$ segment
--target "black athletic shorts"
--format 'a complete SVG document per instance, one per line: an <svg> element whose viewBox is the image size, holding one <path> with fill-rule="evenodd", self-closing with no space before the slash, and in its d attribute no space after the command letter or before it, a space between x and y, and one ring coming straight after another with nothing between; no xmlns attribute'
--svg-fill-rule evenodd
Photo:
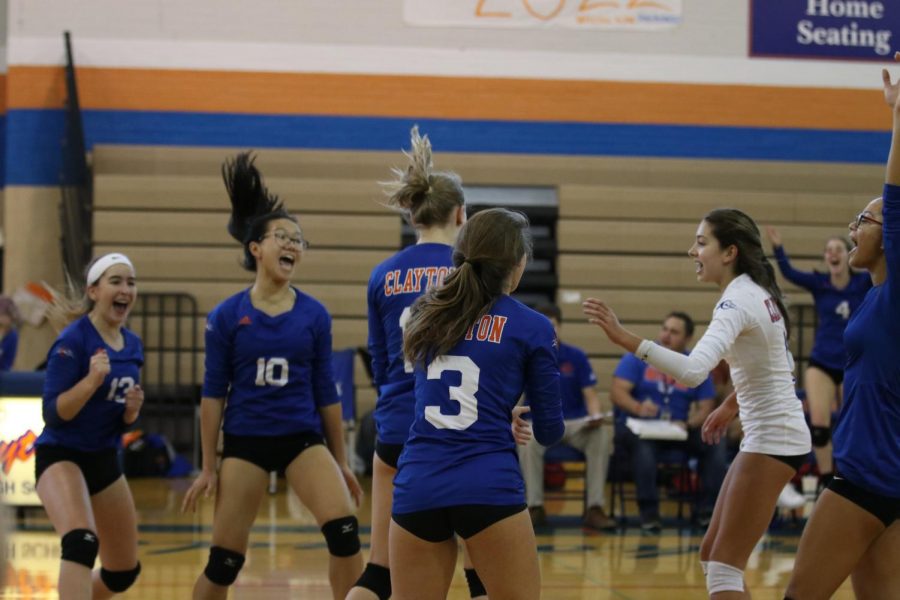
<svg viewBox="0 0 900 600"><path fill-rule="evenodd" d="M404 447L404 444L390 444L381 442L376 440L375 452L381 461L393 468L397 469L400 455Z"/></svg>
<svg viewBox="0 0 900 600"><path fill-rule="evenodd" d="M102 491L120 478L123 474L119 461L117 448L112 448L91 452L87 452L60 446L46 445L37 445L35 449L35 482L37 483L46 469L57 462L72 462L79 468L86 482L89 494L92 496Z"/></svg>
<svg viewBox="0 0 900 600"><path fill-rule="evenodd" d="M254 464L267 472L285 470L290 463L305 450L316 445L325 445L325 441L320 434L313 432L301 432L293 434L277 436L248 436L224 434L224 440L222 458L238 458Z"/></svg>
<svg viewBox="0 0 900 600"><path fill-rule="evenodd" d="M393 514L392 519L405 530L419 538L434 543L442 542L451 538L455 533L464 539L468 539L494 524L506 518L528 509L526 504L508 505L495 505L469 504L402 514Z"/></svg>
<svg viewBox="0 0 900 600"><path fill-rule="evenodd" d="M810 359L807 367L814 367L822 371L827 374L836 386L840 386L842 384L844 377L844 370L831 368L825 366L814 359Z"/></svg>
<svg viewBox="0 0 900 600"><path fill-rule="evenodd" d="M795 472L799 470L802 465L807 461L809 454L785 456L783 455L766 454L766 455L782 462L792 468Z"/></svg>
<svg viewBox="0 0 900 600"><path fill-rule="evenodd" d="M832 480L826 488L842 496L873 515L883 522L886 527L890 527L900 516L900 498L894 498L874 493L852 483L836 473Z"/></svg>

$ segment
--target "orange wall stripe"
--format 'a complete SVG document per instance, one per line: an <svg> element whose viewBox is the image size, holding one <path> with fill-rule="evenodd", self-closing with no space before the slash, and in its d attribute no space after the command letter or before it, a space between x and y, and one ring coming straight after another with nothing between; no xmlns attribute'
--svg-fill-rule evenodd
<svg viewBox="0 0 900 600"><path fill-rule="evenodd" d="M890 111L876 110L881 101L881 91L843 89L550 80L248 72L83 68L77 71L82 108L104 110L173 111L212 113L289 114L574 122L804 128L877 131L890 129ZM64 90L62 68L9 67L9 108L61 108Z"/></svg>

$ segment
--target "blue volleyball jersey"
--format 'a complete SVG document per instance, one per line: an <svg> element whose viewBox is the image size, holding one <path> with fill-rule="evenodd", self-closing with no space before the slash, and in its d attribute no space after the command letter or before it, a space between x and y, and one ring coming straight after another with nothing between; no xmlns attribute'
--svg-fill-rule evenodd
<svg viewBox="0 0 900 600"><path fill-rule="evenodd" d="M415 418L394 479L394 513L399 514L465 504L509 505L524 504L524 484L511 431L511 412L524 390L529 394L535 439L546 446L556 442L563 436L564 426L559 395L559 377L555 334L549 319L507 296L501 296L491 308L446 355L435 358L425 367L418 365L415 374Z"/></svg>
<svg viewBox="0 0 900 600"><path fill-rule="evenodd" d="M631 391L632 397L639 402L649 399L659 406L661 412L665 410L669 410L671 421L687 421L691 404L700 400L715 399L715 388L710 376L701 385L691 388L684 385L652 366L645 363L632 353L623 356L613 373L615 377L631 382L634 386Z"/></svg>
<svg viewBox="0 0 900 600"><path fill-rule="evenodd" d="M597 385L597 380L586 354L580 349L574 346L559 342L558 361L560 376L560 391L563 417L567 420L578 419L587 416L587 408L584 397L583 389ZM531 402L526 392L526 404ZM525 413L524 417L530 420L529 413Z"/></svg>
<svg viewBox="0 0 900 600"><path fill-rule="evenodd" d="M833 287L828 273L805 272L794 270L783 247L775 247L775 254L780 270L785 279L810 292L813 296L818 322L810 358L830 369L843 370L846 362L843 340L844 330L850 317L860 305L871 286L871 278L868 273L851 272L849 284L844 288L840 289Z"/></svg>
<svg viewBox="0 0 900 600"><path fill-rule="evenodd" d="M126 392L139 383L140 369L144 361L141 339L127 329L121 329L125 345L118 352L106 344L88 317L83 315L63 330L49 350L43 396L43 415L45 426L37 441L36 445L60 446L86 452L90 452L119 447L125 426L123 419ZM57 402L59 395L71 389L89 373L91 357L100 349L107 351L111 369L100 386L73 419L66 421L58 415Z"/></svg>
<svg viewBox="0 0 900 600"><path fill-rule="evenodd" d="M371 356L374 380L378 393L375 416L378 439L383 443L402 444L406 441L413 419L415 399L413 369L404 359L402 350L404 325L409 315L409 306L431 286L440 285L452 269L452 247L438 243L423 243L407 247L374 268L370 277L367 294L369 331L368 348Z"/></svg>
<svg viewBox="0 0 900 600"><path fill-rule="evenodd" d="M885 496L900 498L900 186L885 185L883 199L883 243L888 275L883 283L872 288L852 316L844 334L844 344L848 357L844 382L844 399L840 418L833 434L836 470L843 477L860 487Z"/></svg>
<svg viewBox="0 0 900 600"><path fill-rule="evenodd" d="M0 342L0 371L7 371L11 370L14 363L17 352L18 344L18 334L16 329L10 329Z"/></svg>
<svg viewBox="0 0 900 600"><path fill-rule="evenodd" d="M292 310L273 317L255 308L251 301L249 288L220 303L208 316L206 331L206 352L203 397L226 398L223 429L227 434L253 436L274 436L305 432L323 433L318 409L338 402L332 374L332 343L330 315L321 303L293 287L296 297Z"/></svg>

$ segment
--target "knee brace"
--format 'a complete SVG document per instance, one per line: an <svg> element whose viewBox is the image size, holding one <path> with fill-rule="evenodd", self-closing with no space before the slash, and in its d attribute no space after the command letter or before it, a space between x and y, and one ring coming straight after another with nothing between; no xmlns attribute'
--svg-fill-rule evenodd
<svg viewBox="0 0 900 600"><path fill-rule="evenodd" d="M112 592L120 593L125 591L132 586L140 573L141 569L141 565L139 561L136 566L131 570L119 571L111 571L104 568L100 569L100 577L105 586Z"/></svg>
<svg viewBox="0 0 900 600"><path fill-rule="evenodd" d="M708 561L707 586L709 595L727 591L744 592L743 570L737 568L727 564L715 561Z"/></svg>
<svg viewBox="0 0 900 600"><path fill-rule="evenodd" d="M390 570L386 567L371 563L367 563L364 571L357 581L355 587L365 588L378 596L379 600L388 600L392 594L392 590L390 576Z"/></svg>
<svg viewBox="0 0 900 600"><path fill-rule="evenodd" d="M468 586L471 599L481 596L486 596L487 592L475 569L471 568L465 568L464 571Z"/></svg>
<svg viewBox="0 0 900 600"><path fill-rule="evenodd" d="M83 565L92 570L99 550L99 541L95 532L87 529L74 529L65 534L62 538L61 543L61 559Z"/></svg>
<svg viewBox="0 0 900 600"><path fill-rule="evenodd" d="M204 571L205 576L214 584L221 586L229 586L234 583L245 561L245 556L237 552L213 545L210 549L208 563Z"/></svg>
<svg viewBox="0 0 900 600"><path fill-rule="evenodd" d="M325 538L330 554L337 557L348 557L357 554L360 550L361 546L359 537L357 517L349 516L337 519L327 522L322 526L321 530Z"/></svg>
<svg viewBox="0 0 900 600"><path fill-rule="evenodd" d="M814 447L821 448L827 446L831 437L831 427L811 426L811 433L812 443Z"/></svg>

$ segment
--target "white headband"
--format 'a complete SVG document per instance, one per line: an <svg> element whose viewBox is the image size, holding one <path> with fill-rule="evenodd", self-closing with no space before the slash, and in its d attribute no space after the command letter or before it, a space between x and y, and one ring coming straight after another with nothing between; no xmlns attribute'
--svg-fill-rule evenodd
<svg viewBox="0 0 900 600"><path fill-rule="evenodd" d="M112 253L103 256L95 261L89 270L87 275L86 282L88 286L96 284L105 272L112 266L116 264L123 264L127 265L134 271L133 265L126 255L118 253Z"/></svg>

